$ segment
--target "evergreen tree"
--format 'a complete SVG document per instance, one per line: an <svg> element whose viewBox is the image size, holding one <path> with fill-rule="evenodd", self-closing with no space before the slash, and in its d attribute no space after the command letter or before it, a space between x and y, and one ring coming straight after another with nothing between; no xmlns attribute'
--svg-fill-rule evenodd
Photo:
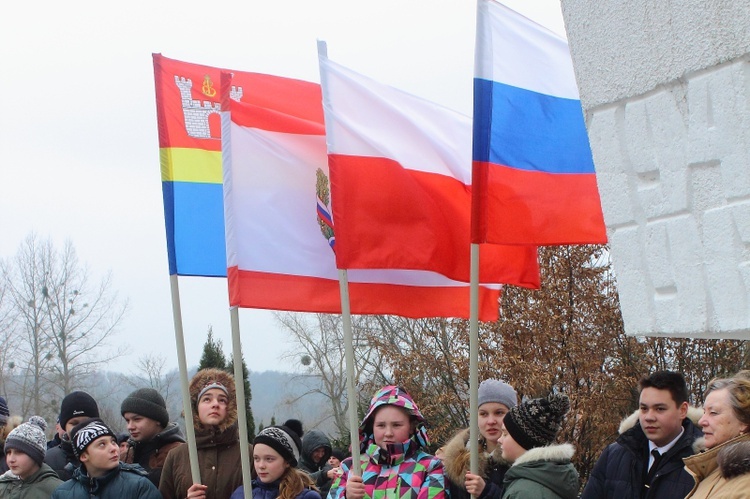
<svg viewBox="0 0 750 499"><path fill-rule="evenodd" d="M255 429L255 425L251 407L251 401L252 397L249 379L249 371L243 357L242 364L243 380L246 408L246 412L247 418L246 423L249 441L252 442L255 436L254 429ZM227 369L230 373L234 374L234 366L232 358Z"/></svg>
<svg viewBox="0 0 750 499"><path fill-rule="evenodd" d="M216 368L226 370L227 368L227 363L226 358L223 352L223 346L221 340L214 340L212 327L210 325L208 331L208 336L203 348L203 353L199 363L198 369L201 370L207 368Z"/></svg>

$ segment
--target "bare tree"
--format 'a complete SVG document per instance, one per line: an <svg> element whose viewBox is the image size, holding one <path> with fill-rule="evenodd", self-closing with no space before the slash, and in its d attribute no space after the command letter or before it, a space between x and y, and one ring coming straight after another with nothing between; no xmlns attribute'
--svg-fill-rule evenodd
<svg viewBox="0 0 750 499"><path fill-rule="evenodd" d="M178 384L179 380L178 371L174 370L165 373L166 357L162 355L144 355L139 357L136 363L136 372L129 375L121 375L122 381L136 389L147 387L154 389L162 395L168 408L180 397Z"/></svg>

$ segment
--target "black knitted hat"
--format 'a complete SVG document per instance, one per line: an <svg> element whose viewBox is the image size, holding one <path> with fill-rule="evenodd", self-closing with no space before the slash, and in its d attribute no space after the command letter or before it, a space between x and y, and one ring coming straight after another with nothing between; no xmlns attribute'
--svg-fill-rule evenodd
<svg viewBox="0 0 750 499"><path fill-rule="evenodd" d="M169 416L164 399L154 388L143 388L130 393L123 401L121 405L121 414L124 416L128 411L151 419L157 421L165 429L169 422Z"/></svg>
<svg viewBox="0 0 750 499"><path fill-rule="evenodd" d="M527 450L538 447L543 447L552 443L560 430L563 419L570 407L569 398L564 394L550 394L546 399L542 398L530 400L510 409L503 419L503 424L510 435L520 446Z"/></svg>
<svg viewBox="0 0 750 499"><path fill-rule="evenodd" d="M116 439L117 437L110 427L105 424L100 418L90 418L80 423L72 428L70 434L70 438L75 456L79 458L81 455L92 442L103 436L110 436Z"/></svg>
<svg viewBox="0 0 750 499"><path fill-rule="evenodd" d="M61 404L61 409L59 419L61 426L64 430L69 419L83 416L90 418L95 418L99 417L98 405L91 395L82 391L74 391L64 397Z"/></svg>
<svg viewBox="0 0 750 499"><path fill-rule="evenodd" d="M269 446L281 455L292 467L296 467L300 457L301 443L301 437L303 434L302 423L298 420L294 419L290 419L280 426L273 426L265 428L255 437L253 444L264 444Z"/></svg>

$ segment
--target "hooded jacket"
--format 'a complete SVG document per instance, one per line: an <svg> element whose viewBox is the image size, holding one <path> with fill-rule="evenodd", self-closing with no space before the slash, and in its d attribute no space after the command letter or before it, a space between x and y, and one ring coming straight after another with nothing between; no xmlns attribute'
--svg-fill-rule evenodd
<svg viewBox="0 0 750 499"><path fill-rule="evenodd" d="M378 392L372 400L368 412L360 426L361 471L366 495L369 499L383 499L387 497L397 497L401 499L445 499L447 495L442 461L423 450L429 445L423 417L413 400L402 388L394 386L386 386ZM375 411L385 405L393 405L405 409L416 424L416 428L409 440L398 444L388 444L385 450L375 443L372 429ZM345 495L346 484L353 459L348 458L341 463L342 475L333 483L328 499L342 499Z"/></svg>
<svg viewBox="0 0 750 499"><path fill-rule="evenodd" d="M465 475L470 466L469 429L464 429L457 434L445 445L443 459L445 474L449 481L450 499L469 499L470 495L465 488ZM481 499L499 499L502 495L502 486L504 476L510 466L508 462L501 457L501 449L499 444L492 453L480 452L478 473L485 481L485 487L480 496ZM480 449L485 446L485 439L480 437Z"/></svg>
<svg viewBox="0 0 750 499"><path fill-rule="evenodd" d="M574 499L578 496L579 484L579 476L571 461L574 451L573 445L568 444L560 444L530 449L517 459L505 474L503 499Z"/></svg>
<svg viewBox="0 0 750 499"><path fill-rule="evenodd" d="M73 478L60 485L52 494L51 499L88 499L92 498L109 499L161 499L161 495L156 487L148 480L146 472L139 466L120 462L118 467L99 477L93 478L88 476L85 471L85 467L78 467L73 474Z"/></svg>
<svg viewBox="0 0 750 499"><path fill-rule="evenodd" d="M128 441L129 447L124 457L123 461L130 464L137 463L147 471L149 478L154 485L158 487L162 470L168 454L172 449L185 442L185 441L177 424L172 422L168 424L166 428L155 436L150 440L137 442L132 439Z"/></svg>
<svg viewBox="0 0 750 499"><path fill-rule="evenodd" d="M235 386L233 377L228 372L211 368L198 371L191 381L189 388L191 399L200 473L202 483L208 486L205 499L227 499L236 488L242 484L242 474ZM162 469L159 490L165 499L184 499L187 495L187 491L193 483L187 444L182 444L169 451ZM218 382L225 386L228 392L227 416L219 426L205 425L199 421L197 410L197 397L201 390L212 382Z"/></svg>
<svg viewBox="0 0 750 499"><path fill-rule="evenodd" d="M684 459L686 468L695 481L695 485L686 498L695 499L740 499L750 497L750 434L744 434L711 449L704 450L697 454ZM701 440L697 444L702 447L705 443Z"/></svg>
<svg viewBox="0 0 750 499"><path fill-rule="evenodd" d="M327 476L327 472L333 468L327 462L332 453L332 449L329 438L322 432L318 430L312 430L304 434L302 441L302 445L298 468L308 473L315 484L318 488L322 497L326 497L333 481ZM313 461L312 452L321 447L325 450L323 457L317 462Z"/></svg>
<svg viewBox="0 0 750 499"><path fill-rule="evenodd" d="M683 423L683 434L673 447L667 452L660 462L650 487L644 492L644 473L649 455L649 446L648 439L641 427L637 411L623 421L620 426L620 437L606 448L595 465L580 499L630 499L634 498L655 499L683 499L693 486L693 480L684 467L682 459L694 454L693 443L702 436L701 430L694 424L702 415L702 411L691 406Z"/></svg>
<svg viewBox="0 0 750 499"><path fill-rule="evenodd" d="M47 464L42 464L39 470L33 474L26 480L22 480L9 471L0 476L0 496L4 499L49 499L52 493L62 482L54 471Z"/></svg>

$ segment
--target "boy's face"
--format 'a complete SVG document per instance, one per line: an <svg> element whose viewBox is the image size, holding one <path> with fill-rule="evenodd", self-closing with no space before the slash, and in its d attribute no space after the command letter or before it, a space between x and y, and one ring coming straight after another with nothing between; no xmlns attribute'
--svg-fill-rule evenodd
<svg viewBox="0 0 750 499"><path fill-rule="evenodd" d="M123 414L123 416L127 424L127 429L132 439L137 442L148 442L163 430L160 423L150 418L131 412L127 412Z"/></svg>
<svg viewBox="0 0 750 499"><path fill-rule="evenodd" d="M670 391L650 387L642 389L640 396L640 404L639 419L642 429L649 440L659 447L666 445L677 437L680 433L683 420L687 415L688 403L684 402L678 406L674 400Z"/></svg>
<svg viewBox="0 0 750 499"><path fill-rule="evenodd" d="M37 471L39 470L40 466L30 457L26 454L16 449L9 449L6 453L6 462L11 472L23 480L27 479Z"/></svg>
<svg viewBox="0 0 750 499"><path fill-rule="evenodd" d="M109 435L105 435L93 441L80 456L80 461L85 465L87 473L91 477L98 477L115 468L119 465L119 447L115 438Z"/></svg>
<svg viewBox="0 0 750 499"><path fill-rule="evenodd" d="M70 436L70 431L78 424L90 418L87 416L80 416L72 418L66 422L65 427L65 432L69 434Z"/></svg>

